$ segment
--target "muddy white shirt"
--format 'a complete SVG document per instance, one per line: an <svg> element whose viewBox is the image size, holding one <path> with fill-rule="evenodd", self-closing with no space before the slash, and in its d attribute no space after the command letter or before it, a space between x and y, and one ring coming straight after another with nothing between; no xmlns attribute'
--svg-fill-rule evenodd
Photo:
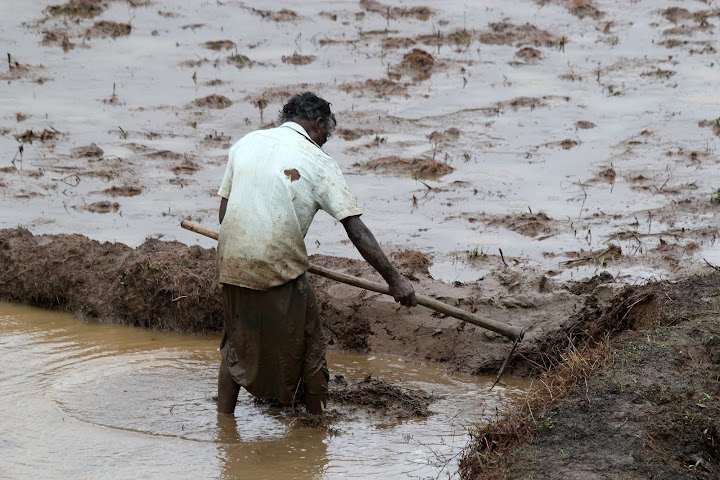
<svg viewBox="0 0 720 480"><path fill-rule="evenodd" d="M286 122L281 127L249 133L231 147L226 171L218 194L229 201L221 227L217 251L215 281L258 290L264 290L286 283L304 273L309 266L304 238L317 211L322 209L338 220L361 214L336 162L319 148L298 123Z"/></svg>

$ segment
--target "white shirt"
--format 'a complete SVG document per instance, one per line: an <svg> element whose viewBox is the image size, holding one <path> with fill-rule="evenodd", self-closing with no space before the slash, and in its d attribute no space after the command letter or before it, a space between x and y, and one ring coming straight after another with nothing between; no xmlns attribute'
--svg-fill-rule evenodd
<svg viewBox="0 0 720 480"><path fill-rule="evenodd" d="M228 200L227 210L221 226L216 261L215 281L258 290L266 290L294 279L304 273L309 266L304 238L317 211L322 209L338 220L361 214L336 162L319 147L299 124L287 121L281 127L250 132L231 147L226 171L218 194Z"/></svg>

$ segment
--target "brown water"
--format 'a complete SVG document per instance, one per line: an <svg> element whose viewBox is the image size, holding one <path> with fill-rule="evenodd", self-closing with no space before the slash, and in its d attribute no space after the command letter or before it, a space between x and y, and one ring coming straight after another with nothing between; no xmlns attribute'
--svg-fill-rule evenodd
<svg viewBox="0 0 720 480"><path fill-rule="evenodd" d="M468 440L466 426L493 413L505 398L523 394L529 384L516 379L505 379L506 384L489 392L490 378L461 375L448 377L440 365L412 364L391 356L368 356L330 352L328 358L330 370L356 379L370 374L386 381L444 396L430 406L433 414L426 419L389 422L364 411L330 405L345 416L330 429L299 427L293 424L293 411L256 404L247 393L241 393L235 417L217 416L212 398L215 393L218 337L174 334L108 324L87 324L71 315L0 302L0 465L0 478L126 479L147 478L274 478L448 478L457 471L457 456Z"/></svg>

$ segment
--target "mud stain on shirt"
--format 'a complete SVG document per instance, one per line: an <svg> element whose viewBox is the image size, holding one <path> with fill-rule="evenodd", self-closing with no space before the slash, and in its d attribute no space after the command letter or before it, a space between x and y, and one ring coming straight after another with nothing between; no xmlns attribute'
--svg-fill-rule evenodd
<svg viewBox="0 0 720 480"><path fill-rule="evenodd" d="M285 174L291 182L293 182L301 178L301 177L297 169L289 169L284 171Z"/></svg>

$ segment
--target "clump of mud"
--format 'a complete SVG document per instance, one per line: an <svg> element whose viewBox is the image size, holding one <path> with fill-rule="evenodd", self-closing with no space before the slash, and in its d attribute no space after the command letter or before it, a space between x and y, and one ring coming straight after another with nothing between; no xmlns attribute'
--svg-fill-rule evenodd
<svg viewBox="0 0 720 480"><path fill-rule="evenodd" d="M450 165L444 162L439 162L431 158L425 157L420 157L407 159L396 156L388 156L379 158L366 162L352 165L366 169L380 171L384 173L395 175L408 175L414 178L425 179L436 179L450 173L454 170Z"/></svg>
<svg viewBox="0 0 720 480"><path fill-rule="evenodd" d="M610 243L606 248L593 251L565 252L566 257L573 257L572 260L561 262L562 266L569 268L587 265L597 265L602 267L609 262L613 262L619 260L622 256L622 250L620 246L615 244Z"/></svg>
<svg viewBox="0 0 720 480"><path fill-rule="evenodd" d="M45 11L51 15L63 15L85 17L93 17L100 14L108 7L110 2L106 0L70 0L69 2L59 5L54 5L47 7Z"/></svg>
<svg viewBox="0 0 720 480"><path fill-rule="evenodd" d="M375 134L375 131L371 129L353 129L337 128L333 134L342 138L346 141L353 141L367 135L371 135Z"/></svg>
<svg viewBox="0 0 720 480"><path fill-rule="evenodd" d="M426 21L435 13L432 9L423 6L413 7L392 7L381 3L375 0L360 0L360 7L367 11L380 14L389 19L392 19L400 17L412 17L421 20Z"/></svg>
<svg viewBox="0 0 720 480"><path fill-rule="evenodd" d="M60 132L55 129L44 129L40 132L29 129L24 132L19 134L14 135L15 139L20 142L24 143L28 143L32 144L34 140L35 141L45 142L54 140Z"/></svg>
<svg viewBox="0 0 720 480"><path fill-rule="evenodd" d="M409 75L416 81L425 80L431 76L436 61L430 53L421 49L415 48L404 55L402 60L398 66L391 73L394 77L399 78L405 75Z"/></svg>
<svg viewBox="0 0 720 480"><path fill-rule="evenodd" d="M251 8L250 10L254 13L260 15L264 19L265 19L277 22L287 22L296 20L301 17L295 12L291 10L287 9L282 9L278 11L262 10Z"/></svg>
<svg viewBox="0 0 720 480"><path fill-rule="evenodd" d="M579 142L575 140L571 139L563 139L559 144L563 149L568 150L575 147L579 145Z"/></svg>
<svg viewBox="0 0 720 480"><path fill-rule="evenodd" d="M536 47L543 46L550 47L559 45L560 38L545 30L542 30L528 23L524 25L516 25L506 22L489 23L490 30L480 33L479 37L480 42L492 45L512 45L518 47L529 45Z"/></svg>
<svg viewBox="0 0 720 480"><path fill-rule="evenodd" d="M173 166L171 169L175 175L187 174L191 174L195 173L198 169L198 165L194 162L186 158L181 164Z"/></svg>
<svg viewBox="0 0 720 480"><path fill-rule="evenodd" d="M121 23L103 20L94 23L92 27L87 30L85 34L85 38L116 38L122 36L126 36L130 34L132 30L132 26L127 23Z"/></svg>
<svg viewBox="0 0 720 480"><path fill-rule="evenodd" d="M363 82L353 82L341 84L339 89L354 96L359 97L365 96L367 93L371 93L377 98L383 98L395 95L405 95L407 92L408 84L385 78L377 80L369 79Z"/></svg>
<svg viewBox="0 0 720 480"><path fill-rule="evenodd" d="M421 390L412 390L385 382L377 378L373 378L369 375L358 382L349 381L343 375L334 375L329 385L330 399L334 402L358 407L369 408L385 416L400 419L426 417L430 415L429 404L439 398Z"/></svg>
<svg viewBox="0 0 720 480"><path fill-rule="evenodd" d="M47 30L42 32L43 34L43 39L40 43L45 46L52 45L60 46L65 53L75 48L75 44L70 41L67 33L58 31L49 31Z"/></svg>
<svg viewBox="0 0 720 480"><path fill-rule="evenodd" d="M711 128L716 136L720 136L720 116L719 118L712 120L703 120L698 123L698 126L702 128Z"/></svg>
<svg viewBox="0 0 720 480"><path fill-rule="evenodd" d="M101 192L100 193L114 197L131 197L139 195L142 193L142 188L138 187L125 185L126 186L114 186L106 189Z"/></svg>
<svg viewBox="0 0 720 480"><path fill-rule="evenodd" d="M228 107L232 105L232 101L226 97L222 95L216 94L212 94L205 97L199 98L193 101L193 105L200 107L206 108L219 109L223 109Z"/></svg>
<svg viewBox="0 0 720 480"><path fill-rule="evenodd" d="M302 55L296 52L289 56L282 56L283 63L291 64L296 65L306 65L311 63L317 58L313 55Z"/></svg>
<svg viewBox="0 0 720 480"><path fill-rule="evenodd" d="M536 2L543 6L550 3L559 5L564 7L571 13L579 18L589 17L596 20L601 19L605 13L598 9L598 8L592 0L536 0Z"/></svg>
<svg viewBox="0 0 720 480"><path fill-rule="evenodd" d="M81 157L98 158L103 156L104 151L94 143L86 146L78 147L72 150L71 154L76 157Z"/></svg>
<svg viewBox="0 0 720 480"><path fill-rule="evenodd" d="M215 41L208 41L203 43L202 46L208 49L216 51L227 50L231 50L236 47L235 41L227 40L217 40Z"/></svg>
<svg viewBox="0 0 720 480"><path fill-rule="evenodd" d="M552 219L544 212L535 213L524 213L517 215L493 216L483 214L476 217L472 216L468 217L469 222L476 222L480 221L488 225L500 225L513 231L529 237L536 237L541 234L545 238L557 233L557 222Z"/></svg>
<svg viewBox="0 0 720 480"><path fill-rule="evenodd" d="M432 261L429 256L421 252L410 250L393 251L389 255L394 264L402 274L413 280L417 280L416 274L420 274L424 276L429 276L429 268L432 264Z"/></svg>
<svg viewBox="0 0 720 480"><path fill-rule="evenodd" d="M40 76L40 72L45 69L43 65L30 65L19 62L15 57L9 53L7 54L8 68L7 72L0 73L0 80L12 81L17 80L30 80L41 84L48 80L48 78Z"/></svg>
<svg viewBox="0 0 720 480"><path fill-rule="evenodd" d="M95 213L106 213L117 212L120 207L119 203L115 202L105 201L99 201L85 206L84 209L90 212Z"/></svg>
<svg viewBox="0 0 720 480"><path fill-rule="evenodd" d="M540 51L534 48L530 47L524 47L517 51L515 55L519 58L528 63L536 61L540 59L542 55Z"/></svg>
<svg viewBox="0 0 720 480"><path fill-rule="evenodd" d="M244 55L240 54L236 54L227 57L227 63L235 66L238 68L243 68L247 66L251 66L254 62L248 57Z"/></svg>

